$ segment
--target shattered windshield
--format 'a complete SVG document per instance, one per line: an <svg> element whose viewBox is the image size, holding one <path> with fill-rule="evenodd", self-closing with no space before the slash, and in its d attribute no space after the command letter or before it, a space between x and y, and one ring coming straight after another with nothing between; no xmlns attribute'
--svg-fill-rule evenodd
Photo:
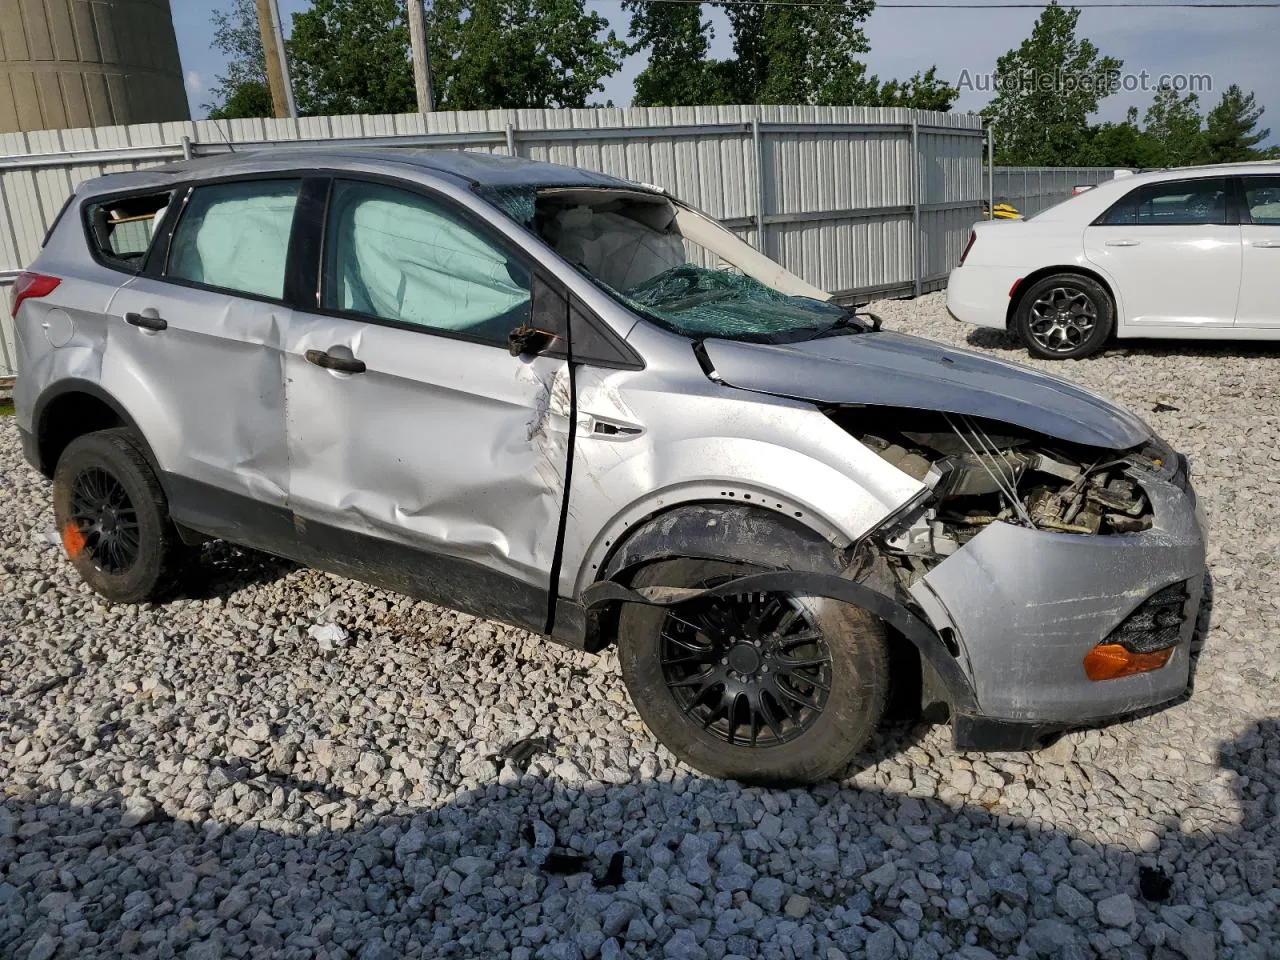
<svg viewBox="0 0 1280 960"><path fill-rule="evenodd" d="M837 332L857 332L863 328L846 309L832 302L830 296L785 270L714 221L678 205L662 195L624 189L503 187L477 189L487 200L538 235L560 255L620 303L669 331L695 339L709 337L777 343L804 340Z"/></svg>
<svg viewBox="0 0 1280 960"><path fill-rule="evenodd" d="M617 293L620 299L674 332L694 338L757 339L776 342L780 339L808 338L837 326L847 317L846 311L833 303L785 295L771 289L753 278L722 269L710 269L686 263L667 270L639 284Z"/></svg>

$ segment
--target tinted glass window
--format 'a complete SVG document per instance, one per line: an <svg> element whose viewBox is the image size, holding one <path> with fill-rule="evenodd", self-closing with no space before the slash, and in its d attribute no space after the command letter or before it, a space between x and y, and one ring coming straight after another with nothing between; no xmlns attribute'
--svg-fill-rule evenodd
<svg viewBox="0 0 1280 960"><path fill-rule="evenodd" d="M285 270L291 226L301 180L271 180L210 185L195 189L180 220L171 245L166 275L228 290L278 299L283 297Z"/></svg>
<svg viewBox="0 0 1280 960"><path fill-rule="evenodd" d="M1248 177L1243 180L1246 206L1252 223L1263 225L1280 225L1280 176Z"/></svg>
<svg viewBox="0 0 1280 960"><path fill-rule="evenodd" d="M340 180L335 183L327 223L322 305L329 308L482 339L506 346L511 329L529 320L531 280L528 271L459 216L419 194L380 184Z"/></svg>
<svg viewBox="0 0 1280 960"><path fill-rule="evenodd" d="M171 198L170 191L158 194L112 200L89 205L87 213L91 239L100 257L123 266L139 267L150 246L152 238L165 214Z"/></svg>
<svg viewBox="0 0 1280 960"><path fill-rule="evenodd" d="M1112 207L1098 222L1103 225L1169 226L1180 225L1226 225L1228 216L1227 187L1225 179L1200 179L1153 184L1137 188Z"/></svg>

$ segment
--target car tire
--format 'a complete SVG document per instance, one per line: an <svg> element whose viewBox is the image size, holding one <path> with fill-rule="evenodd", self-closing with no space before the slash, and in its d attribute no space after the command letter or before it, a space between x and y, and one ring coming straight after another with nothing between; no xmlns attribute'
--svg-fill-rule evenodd
<svg viewBox="0 0 1280 960"><path fill-rule="evenodd" d="M128 429L116 428L87 434L72 441L59 457L53 479L53 502L57 529L69 559L84 581L104 598L117 603L137 603L157 598L170 588L189 551L182 543L168 513L167 500L136 436Z"/></svg>
<svg viewBox="0 0 1280 960"><path fill-rule="evenodd" d="M1114 327L1115 305L1110 293L1096 279L1080 274L1062 273L1041 278L1023 292L1014 317L1014 331L1033 357L1054 360L1081 359L1099 352L1110 338Z"/></svg>
<svg viewBox="0 0 1280 960"><path fill-rule="evenodd" d="M803 785L830 779L845 771L870 739L885 711L889 686L889 663L886 633L880 621L861 609L826 597L759 594L685 603L675 607L624 603L619 618L618 652L622 674L636 709L657 739L686 764L712 776L771 786ZM721 561L683 558L657 562L641 570L631 584L638 587L658 585L705 588L760 569ZM783 687L822 707L815 711L779 694ZM789 667L792 662L812 663L826 658L821 666ZM766 616L765 607L777 603L782 609ZM796 642L801 635L816 634L818 640ZM673 663L687 653L698 662ZM708 689L702 675L715 674Z"/></svg>

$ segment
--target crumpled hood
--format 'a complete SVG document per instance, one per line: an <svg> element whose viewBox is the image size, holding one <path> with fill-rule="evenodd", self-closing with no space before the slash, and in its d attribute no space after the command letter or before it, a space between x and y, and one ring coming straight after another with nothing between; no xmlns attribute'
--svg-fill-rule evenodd
<svg viewBox="0 0 1280 960"><path fill-rule="evenodd" d="M713 339L703 341L706 355L719 378L728 385L747 390L822 403L901 407L973 416L1011 424L1068 442L1119 450L1135 447L1152 437L1152 430L1136 415L1068 381L1024 367L908 335L885 331L828 337L796 344L772 345Z"/></svg>

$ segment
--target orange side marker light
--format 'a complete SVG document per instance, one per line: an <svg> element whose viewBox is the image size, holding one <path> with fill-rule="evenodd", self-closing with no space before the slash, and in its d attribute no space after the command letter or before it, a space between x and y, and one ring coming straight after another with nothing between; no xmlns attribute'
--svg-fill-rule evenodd
<svg viewBox="0 0 1280 960"><path fill-rule="evenodd" d="M1135 653L1118 644L1102 644L1093 648L1085 657L1083 663L1086 674L1091 681L1104 681L1156 670L1165 666L1173 655L1174 647L1148 653Z"/></svg>

